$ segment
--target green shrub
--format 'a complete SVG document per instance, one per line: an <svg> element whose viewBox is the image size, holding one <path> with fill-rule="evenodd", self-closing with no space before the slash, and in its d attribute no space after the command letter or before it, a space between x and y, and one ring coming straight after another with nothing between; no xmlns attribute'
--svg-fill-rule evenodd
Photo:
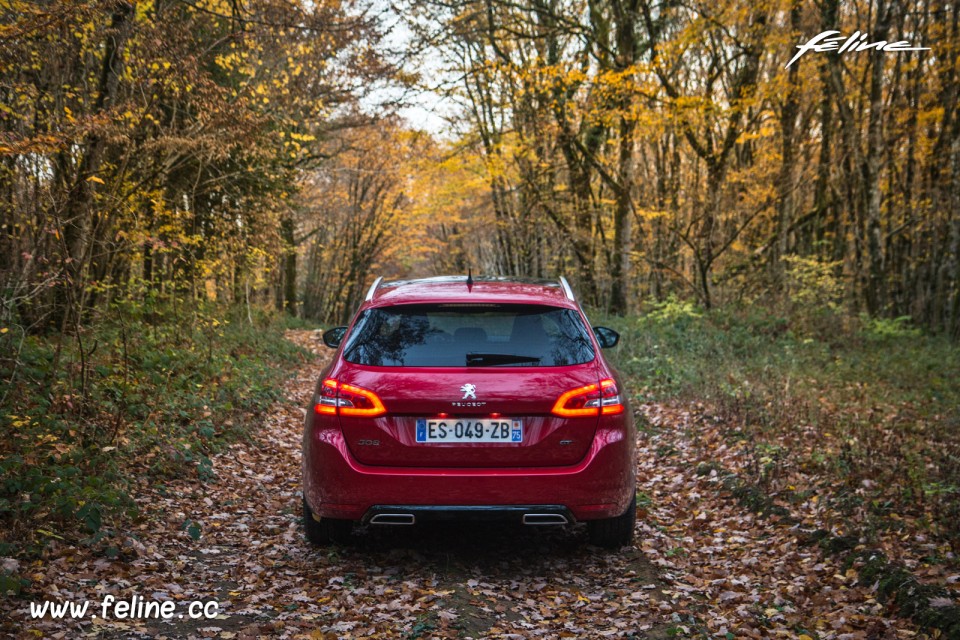
<svg viewBox="0 0 960 640"><path fill-rule="evenodd" d="M923 332L912 324L912 319L908 316L903 316L891 319L887 318L873 318L865 314L861 316L862 330L865 335L873 339L900 338L917 338L921 336Z"/></svg>
<svg viewBox="0 0 960 640"><path fill-rule="evenodd" d="M134 514L136 506L128 494L131 476L164 477L195 471L203 481L215 480L209 456L248 433L258 414L279 398L286 371L303 357L302 350L283 338L284 319L270 312L228 309L210 305L148 305L124 301L112 306L109 313L89 320L79 338L27 336L15 359L0 366L0 408L5 436L0 443L0 527L10 533L2 537L36 548L51 537L75 537L85 533L93 543L111 534L124 517Z"/></svg>

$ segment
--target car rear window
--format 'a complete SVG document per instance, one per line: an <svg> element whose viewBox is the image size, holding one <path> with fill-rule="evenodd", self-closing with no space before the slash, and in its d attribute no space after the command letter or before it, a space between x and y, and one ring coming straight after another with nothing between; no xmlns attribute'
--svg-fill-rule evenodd
<svg viewBox="0 0 960 640"><path fill-rule="evenodd" d="M503 366L526 367L561 366L590 362L595 356L593 345L579 314L570 309L538 305L445 303L426 305L402 305L369 309L359 316L344 348L344 358L349 362L365 365L391 367L416 366L460 367L469 366Z"/></svg>

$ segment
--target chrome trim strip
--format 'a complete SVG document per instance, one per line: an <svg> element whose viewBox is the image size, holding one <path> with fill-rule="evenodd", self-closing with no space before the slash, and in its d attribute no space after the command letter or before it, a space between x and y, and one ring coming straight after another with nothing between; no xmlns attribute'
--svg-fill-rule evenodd
<svg viewBox="0 0 960 640"><path fill-rule="evenodd" d="M370 301L373 297L375 292L379 286L383 279L383 276L379 276L374 282L371 286L366 295L365 300Z"/></svg>
<svg viewBox="0 0 960 640"><path fill-rule="evenodd" d="M522 516L522 523L525 525L535 526L548 525L564 525L568 524L568 520L564 515L553 513L527 513Z"/></svg>
<svg viewBox="0 0 960 640"><path fill-rule="evenodd" d="M570 286L567 280L564 276L559 276L560 283L568 300L575 301L574 295Z"/></svg>
<svg viewBox="0 0 960 640"><path fill-rule="evenodd" d="M372 517L369 522L370 524L385 525L411 525L415 524L415 516L411 514L381 513Z"/></svg>

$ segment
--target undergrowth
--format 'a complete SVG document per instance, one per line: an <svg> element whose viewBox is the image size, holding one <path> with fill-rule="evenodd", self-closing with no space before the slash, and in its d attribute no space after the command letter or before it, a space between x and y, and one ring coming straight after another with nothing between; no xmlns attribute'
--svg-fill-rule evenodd
<svg viewBox="0 0 960 640"><path fill-rule="evenodd" d="M94 544L113 535L137 509L130 492L135 477L163 478L195 472L203 481L215 481L209 456L246 434L260 413L278 398L289 365L303 358L302 350L282 338L285 322L280 316L257 310L225 309L210 305L147 305L121 302L94 318L84 318L87 329L66 337L23 335L14 327L0 332L0 415L4 435L0 442L0 556L39 553L46 541L57 539Z"/></svg>
<svg viewBox="0 0 960 640"><path fill-rule="evenodd" d="M814 314L777 315L761 307L704 311L689 303L674 299L648 304L640 316L600 320L624 334L612 357L629 380L630 391L637 401L674 401L700 405L724 424L728 436L751 452L745 467L754 482L772 494L826 489L835 509L876 530L897 526L898 519L908 517L948 539L955 553L960 549L960 400L960 346L944 337L925 335L904 319L882 320L842 316L839 311L821 308ZM792 487L791 469L799 469L822 482L822 487Z"/></svg>

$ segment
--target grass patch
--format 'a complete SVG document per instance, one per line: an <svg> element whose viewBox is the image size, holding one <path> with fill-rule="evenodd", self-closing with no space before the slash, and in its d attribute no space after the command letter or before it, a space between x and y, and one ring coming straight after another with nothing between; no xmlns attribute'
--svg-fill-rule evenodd
<svg viewBox="0 0 960 640"><path fill-rule="evenodd" d="M4 532L0 555L36 553L52 538L95 544L117 533L125 517L135 515L136 507L129 493L134 477L161 479L194 472L203 481L215 481L210 456L248 433L257 416L278 398L290 365L303 359L302 349L283 339L284 319L264 311L253 313L200 305L189 307L169 305L153 308L120 302L96 318L89 318L79 336L21 336L13 329L0 335L2 351L14 356L0 360L0 409L5 435L0 444L0 527Z"/></svg>

